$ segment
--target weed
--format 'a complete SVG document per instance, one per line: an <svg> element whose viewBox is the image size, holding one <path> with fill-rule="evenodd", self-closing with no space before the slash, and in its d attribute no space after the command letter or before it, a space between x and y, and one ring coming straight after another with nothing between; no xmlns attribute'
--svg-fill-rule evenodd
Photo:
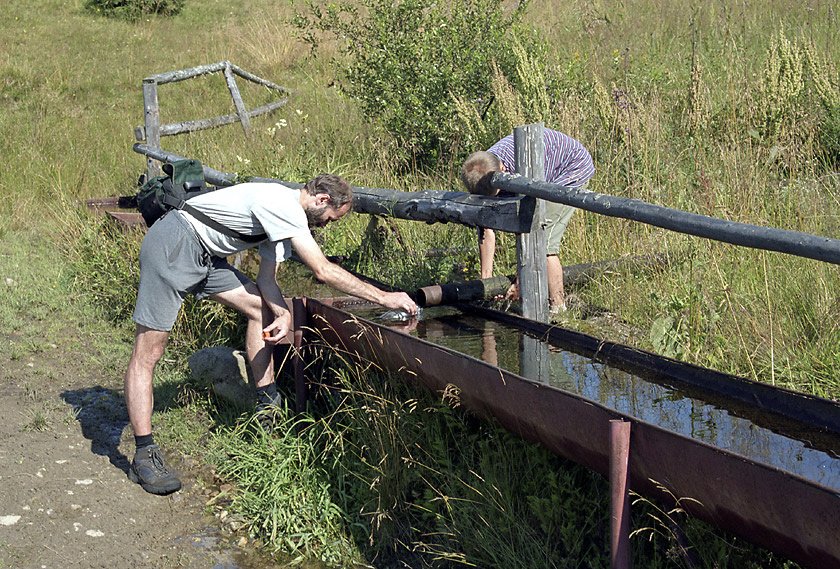
<svg viewBox="0 0 840 569"><path fill-rule="evenodd" d="M488 66L494 60L504 71L512 71L512 57L507 48L506 35L517 29L529 2L519 2L514 10L507 10L499 0L471 0L465 3L446 2L435 4L412 0L395 3L378 0L365 0L357 5L308 3L309 13L297 15L295 20L303 38L316 50L325 36L340 39L343 58L335 60L348 95L359 101L366 116L382 125L397 140L392 152L403 168L434 166L451 155L454 135L450 125L455 110L447 103L450 92L459 98L471 100L487 96L489 91Z"/></svg>
<svg viewBox="0 0 840 569"><path fill-rule="evenodd" d="M49 424L49 414L47 410L39 408L31 411L28 423L22 429L26 431L36 431L40 432L48 430Z"/></svg>

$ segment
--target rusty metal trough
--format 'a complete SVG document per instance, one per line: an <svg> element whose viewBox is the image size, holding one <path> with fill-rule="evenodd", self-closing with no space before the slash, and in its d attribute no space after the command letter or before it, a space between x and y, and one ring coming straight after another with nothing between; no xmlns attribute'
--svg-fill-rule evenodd
<svg viewBox="0 0 840 569"><path fill-rule="evenodd" d="M359 318L332 305L335 301L306 299L307 326L329 342L438 393L454 385L465 408L482 417L495 419L509 431L606 476L610 473L610 425L619 419L630 423L629 476L631 490L668 504L685 497L679 504L692 515L805 566L815 568L840 567L840 491L811 482L805 478L639 420L572 393L525 378L460 353ZM659 357L655 355L496 311L485 311L487 317L505 320L544 338L563 344L564 348L618 367L641 369L708 387L732 382L729 395L772 412L792 415L833 433L840 433L840 407L831 401L779 389Z"/></svg>

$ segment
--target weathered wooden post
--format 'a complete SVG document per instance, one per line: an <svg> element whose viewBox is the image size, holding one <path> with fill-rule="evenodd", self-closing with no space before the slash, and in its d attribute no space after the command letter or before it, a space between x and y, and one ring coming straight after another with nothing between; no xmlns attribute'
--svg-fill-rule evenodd
<svg viewBox="0 0 840 569"><path fill-rule="evenodd" d="M143 80L144 115L145 115L145 137L146 144L154 148L161 148L160 135L160 114L157 90L157 82L154 78L148 77ZM147 157L147 175L150 178L160 175L161 171L159 162L151 157Z"/></svg>
<svg viewBox="0 0 840 569"><path fill-rule="evenodd" d="M250 118L246 109L234 77L230 62L226 62L223 72L228 88L233 100L235 108L244 132L246 138L250 137L251 127Z"/></svg>
<svg viewBox="0 0 840 569"><path fill-rule="evenodd" d="M548 321L548 298L545 226L545 201L529 196L523 200L520 211L524 215L531 214L530 229L527 233L517 233L517 270L523 317L542 322ZM543 123L538 123L514 128L514 149L517 173L533 180L544 181L544 162ZM547 384L550 380L549 365L549 352L547 344L524 334L521 339L520 354L520 372L524 377Z"/></svg>
<svg viewBox="0 0 840 569"><path fill-rule="evenodd" d="M548 293L545 226L545 201L528 196L522 203L522 211L533 211L530 229L528 233L517 234L517 270L522 307L522 316L542 322L548 321ZM517 173L532 180L545 181L544 162L543 123L538 123L514 128L514 149Z"/></svg>

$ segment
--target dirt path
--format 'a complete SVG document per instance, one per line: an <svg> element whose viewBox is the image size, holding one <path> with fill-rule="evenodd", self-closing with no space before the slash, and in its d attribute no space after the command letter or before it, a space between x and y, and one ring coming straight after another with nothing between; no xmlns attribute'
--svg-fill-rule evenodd
<svg viewBox="0 0 840 569"><path fill-rule="evenodd" d="M217 518L203 511L211 491L197 483L188 458L176 464L184 474L184 490L167 497L152 496L128 480L126 475L133 446L117 377L104 377L99 366L84 349L65 349L53 343L33 347L32 341L13 334L1 334L0 365L0 554L0 567L59 569L113 567L171 568L175 567L232 569L251 565L240 550L219 538Z"/></svg>

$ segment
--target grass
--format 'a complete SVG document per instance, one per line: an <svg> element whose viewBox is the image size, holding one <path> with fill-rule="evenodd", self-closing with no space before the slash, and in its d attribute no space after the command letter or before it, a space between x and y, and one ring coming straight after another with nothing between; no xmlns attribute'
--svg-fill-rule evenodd
<svg viewBox="0 0 840 569"><path fill-rule="evenodd" d="M30 356L38 336L21 324L21 312L37 318L49 336L70 321L98 346L103 372L119 379L129 348L139 235L119 232L78 207L79 199L131 194L145 161L131 150L134 127L143 122L141 80L147 75L225 60L295 91L288 106L271 116L254 119L250 140L235 126L164 139L164 148L224 171L302 181L322 170L345 175L354 185L399 189L458 189L456 160L433 171L401 172L393 167L392 140L345 98L329 61L339 53L329 41L314 55L293 37L287 3L189 2L180 16L170 19L151 17L133 24L94 16L82 10L82 0L7 1L0 19L0 143L5 159L0 178L0 279L0 321L5 333L21 335L2 349L13 360ZM281 518L260 518L261 512L289 513L273 507L298 491L333 503L312 511L325 519L304 518L313 536L297 540L307 555L333 562L336 555L391 559L408 551L443 565L597 566L604 559L603 480L459 415L438 402L354 375L354 366L334 361L324 369L340 386L337 403L314 411L302 439L263 440L249 435L240 410L227 408L187 380L184 356L200 345L241 342L241 319L210 304L187 303L156 381L161 394L155 426L165 443L220 463L238 456L228 475L242 482L244 497L236 502L270 550L283 543ZM831 2L651 3L555 2L532 0L528 18L551 45L550 72L557 95L546 124L575 136L592 151L598 171L589 189L727 219L830 236L837 234L840 179L815 151L823 112L814 93L803 97L774 123L761 113L786 91L769 92L761 80L774 38L810 39L829 63L824 74L836 92L840 44L837 8ZM840 394L838 272L828 264L701 240L620 220L579 212L565 236L563 262L571 264L666 251L678 253L678 261L666 271L608 272L575 291L588 304L606 307L628 325L614 330L583 319L566 325L694 363L834 399ZM327 254L348 255L348 266L407 289L478 274L472 230L352 216L318 235ZM172 122L229 113L233 106L219 77L162 86L160 93L162 121ZM700 557L700 567L786 566L785 562L675 513ZM668 535L638 533L633 545L639 567L685 566ZM498 272L513 273L513 238L501 235ZM428 260L416 253L449 246L465 249L462 255ZM270 95L240 82L247 107L263 104ZM653 506L634 521L637 531L663 515ZM263 474L297 479L294 485L271 485ZM276 465L273 456L295 458ZM544 537L561 534L562 544Z"/></svg>

